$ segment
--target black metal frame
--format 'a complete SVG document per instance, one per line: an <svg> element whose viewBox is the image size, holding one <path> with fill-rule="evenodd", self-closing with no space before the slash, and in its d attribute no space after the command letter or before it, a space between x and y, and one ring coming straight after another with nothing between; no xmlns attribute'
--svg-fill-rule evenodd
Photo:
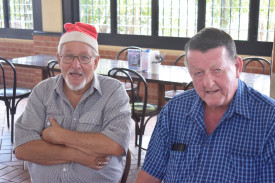
<svg viewBox="0 0 275 183"><path fill-rule="evenodd" d="M49 77L54 77L55 75L55 66L58 65L58 61L56 60L50 60L47 65L47 72Z"/></svg>
<svg viewBox="0 0 275 183"><path fill-rule="evenodd" d="M177 90L176 86L173 86L176 88L173 90L169 90L165 92L165 100L168 101L174 97L176 95L184 92L190 89L190 87L193 87L193 81L192 81L188 83L184 86L183 90Z"/></svg>
<svg viewBox="0 0 275 183"><path fill-rule="evenodd" d="M142 147L142 138L144 134L145 128L147 124L150 120L153 117L158 115L160 111L160 108L157 108L156 111L150 112L146 112L148 103L148 87L145 78L136 71L131 69L125 68L114 68L110 70L109 69L108 76L116 78L121 78L125 79L126 76L127 80L131 83L131 91L130 97L132 113L132 118L135 122L135 145L138 146L138 166L140 165L141 161L141 150L147 150ZM138 113L135 107L135 104L140 102L136 100L134 88L134 80L138 80L139 82L143 83L144 87L144 95L142 105L142 112ZM145 121L145 117L149 117L146 119Z"/></svg>
<svg viewBox="0 0 275 183"><path fill-rule="evenodd" d="M256 62L260 63L260 64L262 67L263 68L262 73L263 74L265 73L265 69L266 69L264 64L265 62L268 66L269 64L270 74L271 72L271 65L270 61L267 60L267 59L260 57L247 57L243 59L243 61L245 65L244 65L243 69L244 73L246 71L246 67L252 62Z"/></svg>
<svg viewBox="0 0 275 183"><path fill-rule="evenodd" d="M10 121L9 117L11 114L11 142L13 142L14 130L14 117L18 103L24 98L28 97L30 95L31 91L30 89L25 89L17 88L17 81L16 70L13 64L9 61L1 57L0 58L0 66L2 74L3 85L0 90L0 100L4 101L6 106L7 120L7 125L9 129L9 125ZM12 86L10 87L7 86L5 75L5 67L9 67L6 74L10 75L9 72L13 72L11 73L13 77Z"/></svg>
<svg viewBox="0 0 275 183"><path fill-rule="evenodd" d="M123 60L128 60L127 57L129 48L130 49L136 49L142 51L142 48L135 46L128 46L130 47L123 48L117 55L115 59L118 60L119 60L120 57L123 53L124 55Z"/></svg>
<svg viewBox="0 0 275 183"><path fill-rule="evenodd" d="M128 176L131 165L131 152L128 148L128 150L126 154L126 161L125 166L122 177L120 183L126 183L127 181Z"/></svg>
<svg viewBox="0 0 275 183"><path fill-rule="evenodd" d="M117 17L116 8L117 0L111 0L111 34L99 33L98 40L99 44L106 45L127 46L131 45L135 45L140 47L161 49L184 50L185 45L189 38L167 37L162 37L158 36L158 0L152 0L152 36L127 35L117 34ZM250 0L249 28L248 29L248 41L235 41L237 48L238 54L265 56L271 56L273 43L271 42L261 42L257 41L258 29L258 18L259 12L260 0ZM63 0L63 18L64 22L73 22L79 21L79 0ZM198 17L197 30L199 31L205 27L205 23L206 1L202 0L198 2Z"/></svg>

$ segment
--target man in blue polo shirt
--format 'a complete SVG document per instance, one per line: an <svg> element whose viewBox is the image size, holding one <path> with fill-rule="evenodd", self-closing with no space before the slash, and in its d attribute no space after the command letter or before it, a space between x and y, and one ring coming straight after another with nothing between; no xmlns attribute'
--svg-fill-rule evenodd
<svg viewBox="0 0 275 183"><path fill-rule="evenodd" d="M235 44L230 35L218 29L212 28L205 28L192 38L188 42L185 47L186 56L185 60L191 76L193 80L194 89L188 91L175 97L165 106L160 115L153 133L146 156L144 164L140 172L136 182L140 183L153 182L169 182L173 183L178 182L214 182L218 183L225 182L275 182L275 101L268 97L249 87L243 82L240 79L243 63L241 58L237 56Z"/></svg>

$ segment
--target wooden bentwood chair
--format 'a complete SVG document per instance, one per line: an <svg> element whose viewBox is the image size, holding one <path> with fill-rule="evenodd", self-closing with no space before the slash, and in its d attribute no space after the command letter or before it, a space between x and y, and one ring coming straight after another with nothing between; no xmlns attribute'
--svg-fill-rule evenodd
<svg viewBox="0 0 275 183"><path fill-rule="evenodd" d="M174 89L173 90L169 90L165 92L165 101L168 101L176 95L177 95L184 92L189 89L192 88L193 88L193 83L192 81L188 83L187 83L184 88L183 90L178 90L176 85L174 85ZM180 60L184 60L185 56L185 54L183 54L179 56L175 61L174 65L177 66Z"/></svg>
<svg viewBox="0 0 275 183"><path fill-rule="evenodd" d="M148 103L148 88L147 83L143 76L138 73L137 71L126 68L113 68L108 72L108 76L120 79L122 78L125 79L126 77L127 82L129 82L131 86L130 96L132 115L132 119L134 120L135 124L135 145L138 146L138 166L140 165L141 159L141 150L146 148L142 148L142 138L144 134L145 128L149 120L153 117L158 115L160 111L161 107L158 106L153 104ZM144 87L140 87L140 90L143 90L144 95L141 99L141 101L137 100L137 97L135 97L134 88L134 80L138 80ZM147 120L144 119L148 116Z"/></svg>
<svg viewBox="0 0 275 183"><path fill-rule="evenodd" d="M4 101L6 106L7 119L7 123L8 129L10 126L10 121L11 123L11 141L13 144L14 134L14 116L16 113L16 109L18 104L23 98L27 98L30 94L31 93L31 89L25 88L18 88L17 85L17 79L16 70L13 64L9 61L5 59L0 57L0 65L1 69L0 73L2 76L1 78L0 76L0 80L2 84L0 84L0 100ZM10 78L5 75L10 72L12 76L12 80L10 82ZM11 122L9 118L11 114Z"/></svg>
<svg viewBox="0 0 275 183"><path fill-rule="evenodd" d="M128 51L129 49L133 49L142 51L142 48L135 46L129 46L124 48L120 51L119 52L116 57L115 60L121 60L128 61ZM129 82L123 82L125 88L128 93L131 91L131 86ZM138 95L138 93L140 82L136 82L138 83L134 83L134 89L136 90L134 90L136 94L137 97Z"/></svg>
<svg viewBox="0 0 275 183"><path fill-rule="evenodd" d="M49 77L54 77L56 75L56 71L55 67L58 66L58 61L56 60L50 60L47 65L47 72Z"/></svg>
<svg viewBox="0 0 275 183"><path fill-rule="evenodd" d="M244 64L243 71L245 72L248 65L253 62L258 62L262 67L262 73L260 74L264 74L266 69L265 65L268 65L270 70L270 74L271 72L271 64L267 59L260 57L247 57L243 59Z"/></svg>
<svg viewBox="0 0 275 183"><path fill-rule="evenodd" d="M124 61L128 60L128 50L130 49L134 49L142 51L142 48L135 46L130 46L123 48L117 55L115 59L118 60L126 60Z"/></svg>
<svg viewBox="0 0 275 183"><path fill-rule="evenodd" d="M120 183L126 183L127 181L128 176L131 164L131 152L128 148L128 150L126 154L126 161L125 166L122 177Z"/></svg>

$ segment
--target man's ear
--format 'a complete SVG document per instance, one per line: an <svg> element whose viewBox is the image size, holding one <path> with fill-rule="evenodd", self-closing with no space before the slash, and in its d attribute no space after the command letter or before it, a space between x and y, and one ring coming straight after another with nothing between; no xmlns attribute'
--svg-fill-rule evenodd
<svg viewBox="0 0 275 183"><path fill-rule="evenodd" d="M240 78L240 75L242 71L243 67L243 62L241 57L240 56L237 56L236 60L235 58L235 64L236 74L236 78Z"/></svg>
<svg viewBox="0 0 275 183"><path fill-rule="evenodd" d="M56 55L59 66L60 65L61 59L59 53L56 54Z"/></svg>
<svg viewBox="0 0 275 183"><path fill-rule="evenodd" d="M97 56L94 61L94 70L96 70L96 68L97 68L100 57L101 56Z"/></svg>

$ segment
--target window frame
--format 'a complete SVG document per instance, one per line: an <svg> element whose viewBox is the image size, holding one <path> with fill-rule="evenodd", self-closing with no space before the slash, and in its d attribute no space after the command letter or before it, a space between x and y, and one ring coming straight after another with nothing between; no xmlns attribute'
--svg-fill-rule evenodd
<svg viewBox="0 0 275 183"><path fill-rule="evenodd" d="M33 13L33 29L19 29L9 28L9 24L8 5L8 0L3 0L4 19L4 22L5 28L0 28L0 37L3 38L23 39L27 39L29 40L33 39L33 34L35 30L42 31L42 15L41 10L42 12L41 4L41 0L34 0L32 1Z"/></svg>
<svg viewBox="0 0 275 183"><path fill-rule="evenodd" d="M152 36L132 35L127 35L117 34L117 12L116 14L117 6L117 0L111 0L111 33L99 33L98 38L98 42L103 45L124 46L136 46L148 48L164 49L179 50L184 50L184 46L190 38L176 37L168 37L158 36L158 0L152 0ZM267 42L257 41L258 31L258 20L259 12L260 0L250 0L249 22L248 33L248 41L243 41L235 40L236 45L238 54L247 55L270 56L272 52L273 42ZM64 23L69 22L74 23L79 21L79 0L62 0L63 4L63 19ZM198 16L197 29L198 31L204 28L205 24L206 0L198 0Z"/></svg>

